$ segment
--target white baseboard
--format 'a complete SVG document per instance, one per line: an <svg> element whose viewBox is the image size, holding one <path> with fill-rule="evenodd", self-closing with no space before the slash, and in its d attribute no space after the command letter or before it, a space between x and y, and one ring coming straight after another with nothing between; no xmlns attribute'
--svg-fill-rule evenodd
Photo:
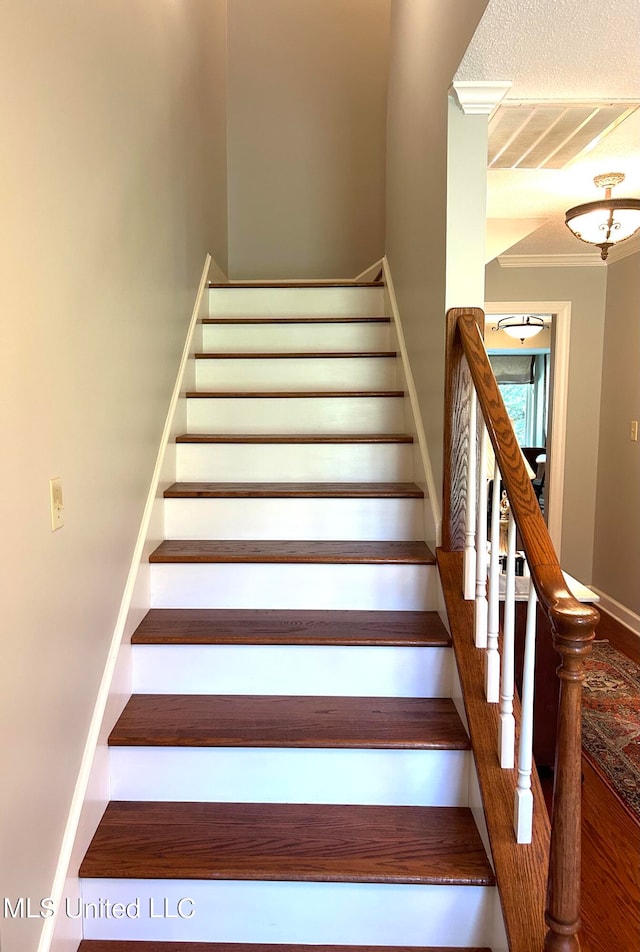
<svg viewBox="0 0 640 952"><path fill-rule="evenodd" d="M599 606L616 620L626 627L633 633L640 638L640 616L622 604L593 585L589 587L599 596L600 600Z"/></svg>
<svg viewBox="0 0 640 952"><path fill-rule="evenodd" d="M160 509L162 493L167 484L175 479L175 452L169 441L176 436L176 426L181 427L180 415L186 413L181 395L195 337L208 305L206 290L212 258L207 254L166 420L114 631L91 721L64 833L57 866L49 896L54 900L54 908L63 908L65 897L76 898L80 889L77 872L81 860L109 799L107 736L131 693L131 662L130 637L150 605L148 553L162 535L162 514ZM80 929L79 921L60 916L45 919L37 952L69 952L76 947L81 936L74 933Z"/></svg>

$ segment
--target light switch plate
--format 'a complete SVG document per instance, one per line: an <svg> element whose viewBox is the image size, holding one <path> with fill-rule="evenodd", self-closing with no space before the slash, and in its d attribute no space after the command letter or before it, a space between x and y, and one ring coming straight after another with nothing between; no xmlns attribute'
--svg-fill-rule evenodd
<svg viewBox="0 0 640 952"><path fill-rule="evenodd" d="M51 525L52 531L55 531L64 525L64 508L62 490L62 483L60 477L50 479L50 499Z"/></svg>

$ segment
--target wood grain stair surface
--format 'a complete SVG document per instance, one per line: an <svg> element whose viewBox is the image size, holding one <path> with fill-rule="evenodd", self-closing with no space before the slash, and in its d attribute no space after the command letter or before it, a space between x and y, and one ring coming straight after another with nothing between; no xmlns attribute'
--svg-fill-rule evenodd
<svg viewBox="0 0 640 952"><path fill-rule="evenodd" d="M277 317L269 316L259 317L261 316L203 318L201 322L203 325L248 324L331 324L354 323L385 323L390 324L391 320L389 316L359 316L341 315L339 316L281 316Z"/></svg>
<svg viewBox="0 0 640 952"><path fill-rule="evenodd" d="M77 952L492 952L487 948L434 947L374 946L311 945L244 943L168 942L125 940L85 940L80 943Z"/></svg>
<svg viewBox="0 0 640 952"><path fill-rule="evenodd" d="M294 281L286 282L258 282L248 282L208 283L208 287L214 289L238 290L255 289L300 289L311 288L315 289L348 288L381 288L385 286L382 281L360 282L347 281L327 282L298 282Z"/></svg>
<svg viewBox="0 0 640 952"><path fill-rule="evenodd" d="M78 952L492 952L488 947L439 947L367 946L363 946L270 944L187 942L166 942L126 940L83 940L78 948Z"/></svg>
<svg viewBox="0 0 640 952"><path fill-rule="evenodd" d="M435 557L424 542L410 541L304 541L204 540L165 540L148 556L151 563L262 563L313 564L413 564L430 565L435 563Z"/></svg>
<svg viewBox="0 0 640 952"><path fill-rule="evenodd" d="M270 398L283 399L306 398L370 398L374 397L385 398L399 398L404 397L404 391L400 390L337 391L315 391L189 391L184 395L189 399L261 399Z"/></svg>
<svg viewBox="0 0 640 952"><path fill-rule="evenodd" d="M249 747L460 750L470 749L468 739L452 700L448 698L399 698L209 695L142 695L132 695L109 738L109 746Z"/></svg>
<svg viewBox="0 0 640 952"><path fill-rule="evenodd" d="M178 482L165 489L164 498L350 498L422 498L424 493L415 483L395 483L389 482L379 483L295 482L217 483L201 482Z"/></svg>
<svg viewBox="0 0 640 952"><path fill-rule="evenodd" d="M189 609L150 609L132 636L132 644L283 644L312 645L449 647L450 637L437 612L343 610L333 611L311 610Z"/></svg>
<svg viewBox="0 0 640 952"><path fill-rule="evenodd" d="M397 351L361 351L357 352L333 351L304 351L302 352L201 352L193 354L196 360L233 360L300 359L307 359L326 358L335 359L366 358L397 358Z"/></svg>
<svg viewBox="0 0 640 952"><path fill-rule="evenodd" d="M196 434L184 433L175 438L177 443L192 443L215 444L222 443L277 444L346 444L413 443L413 437L408 434L387 433L383 434L320 434L316 433L308 434Z"/></svg>
<svg viewBox="0 0 640 952"><path fill-rule="evenodd" d="M80 877L341 882L370 882L428 884L494 885L493 875L470 809L458 807L428 807L237 803L110 801L80 868Z"/></svg>

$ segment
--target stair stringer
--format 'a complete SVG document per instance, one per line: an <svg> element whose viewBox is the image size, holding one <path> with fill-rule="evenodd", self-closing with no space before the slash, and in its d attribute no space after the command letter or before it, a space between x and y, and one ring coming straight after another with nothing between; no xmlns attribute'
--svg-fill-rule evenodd
<svg viewBox="0 0 640 952"><path fill-rule="evenodd" d="M385 255L382 262L386 309L392 320L392 345L398 352L399 387L405 389L405 431L414 437L413 451L414 461L414 480L424 492L424 513L425 541L434 551L440 540L441 520L440 495L435 484L424 427L409 355L404 335L401 317L396 296L389 262Z"/></svg>
<svg viewBox="0 0 640 952"><path fill-rule="evenodd" d="M53 882L49 895L56 910L66 909L66 901L74 907L83 894L77 871L110 797L108 736L131 695L132 667L131 636L150 607L150 577L149 554L164 537L164 491L176 478L175 438L186 427L186 402L184 394L195 382L195 362L191 355L202 347L202 318L208 314L207 283L211 274L224 275L221 270L208 253L204 263L154 467L108 656L106 662L71 803ZM75 952L82 937L82 920L61 913L44 920L37 952Z"/></svg>
<svg viewBox="0 0 640 952"><path fill-rule="evenodd" d="M462 552L447 552L437 549L437 559L440 581L446 605L447 620L454 650L453 700L469 734L473 757L470 769L469 803L496 876L500 909L496 908L496 928L501 921L505 945L496 945L496 952L504 948L510 952L539 952L543 948L546 929L544 919L550 840L550 823L536 769L531 776L534 805L532 843L517 844L513 828L513 802L517 770L500 768L497 750L499 712L497 704L487 704L484 693L484 659L482 649L475 648L473 633L474 602L464 599L462 585ZM520 702L517 690L513 699L516 724L520 722Z"/></svg>

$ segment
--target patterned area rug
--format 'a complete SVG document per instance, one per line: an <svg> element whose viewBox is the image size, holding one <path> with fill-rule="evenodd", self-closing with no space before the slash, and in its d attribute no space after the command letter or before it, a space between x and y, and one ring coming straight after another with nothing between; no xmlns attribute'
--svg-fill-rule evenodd
<svg viewBox="0 0 640 952"><path fill-rule="evenodd" d="M583 687L583 747L633 813L640 819L640 666L626 656L616 650L607 641L596 641L589 659Z"/></svg>

